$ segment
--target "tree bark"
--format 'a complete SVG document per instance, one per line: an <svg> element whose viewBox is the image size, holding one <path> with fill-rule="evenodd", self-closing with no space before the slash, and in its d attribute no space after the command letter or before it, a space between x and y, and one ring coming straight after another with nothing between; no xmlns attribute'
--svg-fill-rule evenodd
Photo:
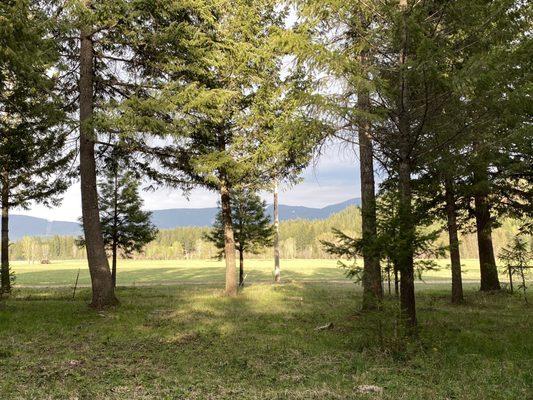
<svg viewBox="0 0 533 400"><path fill-rule="evenodd" d="M113 288L116 288L117 267L117 247L116 242L113 243L112 252L112 266L111 275Z"/></svg>
<svg viewBox="0 0 533 400"><path fill-rule="evenodd" d="M94 98L93 88L94 72L93 68L94 56L91 27L86 27L81 28L80 37L81 42L80 53L80 79L79 83L80 113L80 171L83 224L88 261L92 285L92 299L91 306L98 309L118 304L115 294L110 270L105 250L99 213L98 203L94 132L92 125ZM90 6L90 1L85 1L86 7Z"/></svg>
<svg viewBox="0 0 533 400"><path fill-rule="evenodd" d="M411 131L409 113L409 88L404 69L408 58L407 5L407 0L400 0L400 7L402 14L402 32L400 58L400 79L399 129L399 164L398 178L399 200L399 236L402 246L398 255L398 265L400 269L400 305L402 316L406 323L407 328L412 332L417 325L414 280L414 247L415 229L412 210L411 163Z"/></svg>
<svg viewBox="0 0 533 400"><path fill-rule="evenodd" d="M243 287L244 285L244 251L240 249L239 250L239 287Z"/></svg>
<svg viewBox="0 0 533 400"><path fill-rule="evenodd" d="M279 230L279 194L278 183L276 179L274 186L274 206L273 204L274 212L274 259L275 263L274 278L274 283L281 283L280 255Z"/></svg>
<svg viewBox="0 0 533 400"><path fill-rule="evenodd" d="M391 274L390 263L387 268L387 275L388 291L388 295L391 296Z"/></svg>
<svg viewBox="0 0 533 400"><path fill-rule="evenodd" d="M399 182L400 202L399 209L400 220L399 233L401 242L403 246L398 255L398 259L400 270L400 305L403 316L409 329L417 326L414 281L414 252L413 248L414 238L414 230L412 208L412 198L410 166L407 162L403 161L400 164Z"/></svg>
<svg viewBox="0 0 533 400"><path fill-rule="evenodd" d="M399 272L398 267L394 264L393 263L394 273L394 282L395 296L398 300L399 296Z"/></svg>
<svg viewBox="0 0 533 400"><path fill-rule="evenodd" d="M485 166L481 166L476 168L474 175L475 194L474 199L476 225L481 279L481 291L501 290L494 252L492 238L492 219L490 213L490 207L488 199L488 183L487 170Z"/></svg>
<svg viewBox="0 0 533 400"><path fill-rule="evenodd" d="M513 281L512 277L513 273L513 270L511 266L508 266L508 271L510 287L510 293L513 294L514 292Z"/></svg>
<svg viewBox="0 0 533 400"><path fill-rule="evenodd" d="M11 289L10 269L9 262L9 173L5 168L2 172L1 199L2 212L1 221L1 293L9 293Z"/></svg>
<svg viewBox="0 0 533 400"><path fill-rule="evenodd" d="M235 252L236 251L232 218L231 213L231 203L229 187L225 181L223 181L220 186L221 206L224 228L225 254L226 271L225 282L225 293L229 296L236 296L238 286L237 282Z"/></svg>
<svg viewBox="0 0 533 400"><path fill-rule="evenodd" d="M375 245L377 234L376 209L375 186L373 156L373 146L371 136L371 125L367 119L362 119L358 125L358 133L360 160L361 197L362 235L362 239L364 244L363 253L364 264L362 281L363 285L363 302L362 306L363 310L378 309L383 298L383 292L380 261L380 257ZM370 98L368 90L363 89L358 92L358 107L360 111L370 112ZM366 52L362 52L360 56L360 62L364 67L367 62L367 56Z"/></svg>
<svg viewBox="0 0 533 400"><path fill-rule="evenodd" d="M116 288L117 266L118 235L118 168L116 164L113 166L114 170L114 200L113 229L112 257L112 271L111 269L113 287Z"/></svg>
<svg viewBox="0 0 533 400"><path fill-rule="evenodd" d="M456 200L454 186L452 179L448 175L445 179L445 193L446 201L447 223L448 233L449 237L450 255L452 279L452 303L459 304L463 302L463 292L462 281L461 262L459 246L456 206Z"/></svg>

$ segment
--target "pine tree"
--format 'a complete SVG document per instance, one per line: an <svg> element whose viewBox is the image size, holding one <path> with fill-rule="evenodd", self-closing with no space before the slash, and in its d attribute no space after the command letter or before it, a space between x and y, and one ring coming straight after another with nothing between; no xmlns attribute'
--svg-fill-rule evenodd
<svg viewBox="0 0 533 400"><path fill-rule="evenodd" d="M234 229L231 217L231 194L234 190L267 188L275 175L279 180L307 165L310 146L305 128L311 124L298 112L296 96L289 95L280 83L282 56L280 41L285 10L279 8L277 1L261 0L252 3L248 1L226 1L211 3L206 7L197 7L174 2L163 2L164 7L150 12L151 22L160 28L156 31L144 31L145 37L134 50L147 85L152 86L148 92L143 90L120 104L115 122L126 141L133 141L144 146L148 138L160 138L165 145L148 149L147 154L158 161L160 168L155 175L160 182L183 187L199 186L218 192L225 227L226 293L231 296L237 294Z"/></svg>
<svg viewBox="0 0 533 400"><path fill-rule="evenodd" d="M10 291L9 248L9 210L16 207L28 207L33 201L55 206L59 201L59 196L67 187L70 175L69 164L75 154L65 150L67 136L62 127L65 117L62 103L57 91L56 80L52 73L58 59L58 49L49 36L49 27L42 12L30 1L19 0L3 2L0 6L1 33L0 39L0 202L2 209L2 279L2 291Z"/></svg>
<svg viewBox="0 0 533 400"><path fill-rule="evenodd" d="M239 272L239 286L244 286L244 259L245 253L257 254L265 247L272 246L273 242L274 230L269 217L266 213L266 203L260 199L258 195L248 190L244 190L237 192L232 192L231 201L231 216L234 228L235 236L235 246L239 256L240 265ZM221 251L219 255L221 258L224 254L225 244L223 215L221 210L217 215L212 231L204 237L211 242Z"/></svg>
<svg viewBox="0 0 533 400"><path fill-rule="evenodd" d="M131 19L136 17L132 3L127 1L107 0L96 1L88 0L47 2L45 8L54 26L54 36L61 49L62 58L58 68L63 91L70 104L79 106L79 113L72 112L73 118L77 117L79 124L79 175L81 186L82 210L84 233L86 240L87 256L92 286L92 297L91 306L98 309L118 304L113 287L111 273L106 255L99 212L97 185L97 155L100 145L100 138L102 134L113 137L113 131L106 128L104 112L108 104L113 100L127 96L130 90L128 68L132 63L123 56L128 47L127 42Z"/></svg>
<svg viewBox="0 0 533 400"><path fill-rule="evenodd" d="M299 1L304 23L295 29L296 52L304 65L310 64L320 71L327 71L329 75L340 83L339 88L331 94L330 88L331 82L327 79L319 78L313 87L318 90L309 91L309 102L331 121L329 129L323 130L324 138L332 137L350 146L357 145L359 150L362 209L363 241L364 245L363 258L363 310L367 310L379 308L383 293L379 255L374 252L377 233L374 167L374 143L372 131L372 122L376 117L373 113L371 94L373 84L371 78L374 34L372 29L376 8L368 4L355 1L340 2L334 1L311 1Z"/></svg>
<svg viewBox="0 0 533 400"><path fill-rule="evenodd" d="M518 275L521 280L518 290L522 290L525 302L527 303L527 297L526 292L527 288L526 283L526 278L529 268L531 268L530 263L533 259L533 253L530 248L531 246L529 242L520 236L516 236L511 243L500 251L499 258L505 265L506 272L508 273L511 294L514 290L513 283L513 276Z"/></svg>
<svg viewBox="0 0 533 400"><path fill-rule="evenodd" d="M134 253L142 251L145 246L156 238L158 230L151 222L151 212L142 210L143 202L139 195L139 181L132 172L122 169L116 160L112 160L109 164L104 181L99 184L99 197L100 215L105 246L107 251L111 253L112 259L112 270L111 268L113 286L116 287L117 265L117 258L119 251L124 257L129 257ZM85 246L85 241L81 239L80 244Z"/></svg>
<svg viewBox="0 0 533 400"><path fill-rule="evenodd" d="M326 118L337 122L335 136L347 137L355 126L359 131L363 126L358 122L370 121L374 154L391 177L397 181L399 205L398 209L399 229L398 267L400 271L402 312L408 325L416 327L416 313L414 289L414 263L416 228L419 223L415 205L417 201L415 178L429 162L435 161L454 139L453 135L470 134L472 128L485 131L485 117L480 124L478 118L486 113L489 96L483 85L487 83L486 60L493 60L489 42L498 43L496 54L503 48L514 48L513 30L527 19L523 4L510 1L462 1L444 5L439 1L418 2L403 0L396 2L350 2L301 0L306 22L299 30L300 37L311 36L311 41L297 46L303 67L317 84L311 98L313 107ZM437 128L447 101L463 103L463 108L474 110L462 129L446 136ZM340 81L339 89L332 92L326 87L328 80L324 72ZM370 92L371 108L367 107L365 100L366 90ZM503 91L504 96L495 95L495 99L507 98L511 95ZM368 16L372 23L365 25L362 17ZM471 96L476 97L480 93L480 102L472 101ZM448 122L457 116L450 112ZM478 77L471 71L479 67ZM528 68L520 67L516 71L524 71ZM493 122L488 125L493 128L498 126ZM364 57L355 59L356 54Z"/></svg>

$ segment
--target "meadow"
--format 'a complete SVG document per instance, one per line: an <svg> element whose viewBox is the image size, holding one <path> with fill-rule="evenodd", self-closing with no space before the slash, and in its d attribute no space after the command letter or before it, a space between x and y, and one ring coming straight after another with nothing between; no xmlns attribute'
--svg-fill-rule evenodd
<svg viewBox="0 0 533 400"><path fill-rule="evenodd" d="M223 284L225 271L224 261L207 260L119 260L117 276L117 285L134 286L165 284ZM33 286L73 286L79 270L79 286L90 285L90 279L86 260L71 260L69 261L52 261L52 264L29 264L18 261L12 262L12 269L16 277L16 286L22 287ZM282 276L285 281L311 282L334 281L349 283L344 276L344 271L338 267L336 260L328 259L317 260L309 259L282 260ZM272 281L273 260L251 259L245 262L246 283L265 283ZM479 281L479 268L477 259L463 260L463 277L466 283L474 283ZM423 275L423 279L430 282L439 281L450 281L450 273L447 260L442 260L438 262L441 267L438 271L429 271Z"/></svg>
<svg viewBox="0 0 533 400"><path fill-rule="evenodd" d="M271 261L249 259L247 284L236 298L223 297L224 267L222 262L205 260L171 261L125 260L119 264L119 307L97 312L87 306L91 296L86 264L76 261L55 262L49 265L14 263L17 283L11 295L0 303L0 399L112 399L280 399L393 399L522 400L530 398L533 392L533 322L531 309L520 296L504 292L487 294L478 291L476 259L465 262L465 305L451 306L449 298L449 270L434 271L417 284L418 337L406 337L397 322L397 303L388 295L381 315L358 313L362 290L346 279L334 260L283 260L283 284L271 285ZM81 286L73 299L72 287L79 269Z"/></svg>
<svg viewBox="0 0 533 400"><path fill-rule="evenodd" d="M386 301L386 312L379 316L357 313L361 291L351 284L294 282L280 285L254 284L244 288L237 298L223 297L220 285L188 285L119 288L120 307L97 313L87 307L90 297L89 289L82 289L74 301L69 288L41 289L17 289L0 307L0 399L22 399L291 399L433 399L526 400L533 394L533 323L531 311L519 297L506 294L484 294L471 287L466 290L466 305L450 306L446 285L427 284L418 294L419 335L414 339L404 339L395 322L396 309L393 300ZM376 392L362 393L366 385L374 386Z"/></svg>

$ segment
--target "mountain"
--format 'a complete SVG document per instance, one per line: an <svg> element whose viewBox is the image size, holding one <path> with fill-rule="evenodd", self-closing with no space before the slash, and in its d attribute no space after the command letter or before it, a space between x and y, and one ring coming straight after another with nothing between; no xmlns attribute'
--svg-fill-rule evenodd
<svg viewBox="0 0 533 400"><path fill-rule="evenodd" d="M281 205L279 206L280 220L283 221L287 220L304 219L312 220L325 219L353 205L360 206L361 202L359 198L354 198L341 203L327 206L323 208L311 208L300 206L291 206ZM269 205L266 209L271 217L273 216L273 206Z"/></svg>
<svg viewBox="0 0 533 400"><path fill-rule="evenodd" d="M10 240L17 240L25 235L30 236L51 236L55 235L76 236L81 234L81 229L78 223L65 221L50 221L40 218L18 215L12 215L10 219ZM160 229L169 229L186 226L211 226L218 211L218 208L198 208L194 209L178 208L177 209L155 210L152 215L152 222ZM280 220L284 221L288 220L303 219L314 220L321 219L325 219L334 214L339 212L352 205L360 206L360 199L354 198L341 203L327 206L323 208L314 208L299 206L280 205ZM267 211L272 217L273 213L273 205L269 205Z"/></svg>
<svg viewBox="0 0 533 400"><path fill-rule="evenodd" d="M55 235L68 236L80 236L81 230L79 223L64 221L49 221L45 219L20 215L11 215L9 220L10 224L10 240L16 240L21 238L24 236L51 236Z"/></svg>

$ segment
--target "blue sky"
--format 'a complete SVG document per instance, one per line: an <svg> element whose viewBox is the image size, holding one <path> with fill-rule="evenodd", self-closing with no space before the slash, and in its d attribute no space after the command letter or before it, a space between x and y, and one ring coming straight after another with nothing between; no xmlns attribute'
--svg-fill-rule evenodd
<svg viewBox="0 0 533 400"><path fill-rule="evenodd" d="M322 207L360 196L359 171L359 162L353 150L337 144L332 144L325 149L323 155L316 160L302 175L303 181L299 184L292 187L283 187L280 194L280 203L290 205L299 205L311 207ZM194 190L188 199L178 190L163 189L153 192L142 192L142 196L145 202L145 208L153 210L175 208L194 208L213 207L217 205L218 197L216 193L200 189ZM65 194L63 203L58 207L51 209L37 205L28 210L13 210L13 214L23 214L53 220L76 221L81 214L81 204L79 183L75 183ZM271 194L264 194L265 201L271 202Z"/></svg>

